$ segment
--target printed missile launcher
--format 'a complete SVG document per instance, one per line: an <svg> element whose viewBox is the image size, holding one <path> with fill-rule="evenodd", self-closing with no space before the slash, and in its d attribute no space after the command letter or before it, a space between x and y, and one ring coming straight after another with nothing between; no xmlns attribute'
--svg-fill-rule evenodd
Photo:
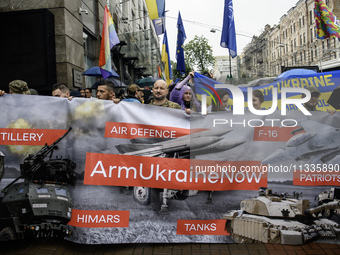
<svg viewBox="0 0 340 255"><path fill-rule="evenodd" d="M30 236L40 237L41 236L63 236L70 235L70 231L67 225L71 218L72 208L72 199L68 188L68 184L75 185L75 170L76 164L69 159L58 157L52 159L53 151L57 149L57 144L70 132L71 127L66 133L51 145L45 145L38 153L28 155L20 166L21 175L5 187L2 191L5 195L1 198L0 209L0 241L14 240ZM0 153L0 177L4 171L3 158ZM22 182L18 182L21 178ZM49 159L45 160L46 156Z"/></svg>
<svg viewBox="0 0 340 255"><path fill-rule="evenodd" d="M321 212L326 209L333 209L340 208L340 202L329 202L314 208L310 208L309 200L305 199L299 199L295 196L287 194L280 195L272 194L272 189L262 188L258 197L241 201L240 206L240 210L233 210L223 214L222 218L227 220L226 224L226 228L233 240L238 243L272 243L279 244L300 245L312 240L323 239L338 240L340 235L340 226L338 223L326 218L321 218Z"/></svg>

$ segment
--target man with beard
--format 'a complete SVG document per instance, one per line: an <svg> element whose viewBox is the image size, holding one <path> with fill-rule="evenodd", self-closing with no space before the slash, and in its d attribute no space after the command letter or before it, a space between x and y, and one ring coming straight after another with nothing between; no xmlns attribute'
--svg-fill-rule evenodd
<svg viewBox="0 0 340 255"><path fill-rule="evenodd" d="M153 97L153 98L150 104L153 105L178 109L182 109L180 105L178 104L168 100L167 98L168 90L166 82L163 80L157 80L154 84L152 89Z"/></svg>

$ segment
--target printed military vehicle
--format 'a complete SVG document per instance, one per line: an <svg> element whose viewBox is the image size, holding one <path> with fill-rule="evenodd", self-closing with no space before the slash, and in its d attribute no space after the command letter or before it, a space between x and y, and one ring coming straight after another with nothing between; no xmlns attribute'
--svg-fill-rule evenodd
<svg viewBox="0 0 340 255"><path fill-rule="evenodd" d="M317 196L318 204L319 205L325 204L334 201L340 201L340 188L334 188L334 187L322 192ZM338 215L340 215L340 209L326 209L322 211L322 215L325 217L329 218L330 217L335 213Z"/></svg>
<svg viewBox="0 0 340 255"><path fill-rule="evenodd" d="M71 127L66 133L52 144L46 145L37 153L28 155L20 166L21 175L10 183L2 190L4 196L0 198L0 241L5 241L25 238L28 237L57 236L62 237L66 235L70 235L70 231L67 225L71 218L72 208L72 199L67 184L75 184L75 174L74 170L76 166L74 162L69 159L64 159L61 157L52 158L53 151L57 149L57 144L70 132ZM4 156L0 151L0 177L3 177L4 169ZM43 160L49 155L48 161ZM22 182L18 182L21 178Z"/></svg>
<svg viewBox="0 0 340 255"><path fill-rule="evenodd" d="M340 234L340 225L332 220L320 217L321 212L326 209L333 209L340 208L340 202L329 202L314 208L310 208L309 200L305 199L298 199L290 194L279 195L273 194L271 189L262 188L258 197L241 201L240 206L240 210L235 210L229 211L221 217L227 220L226 227L232 238L235 242L242 243L272 243L279 244L300 245L312 240L319 239L331 239L335 240L339 238Z"/></svg>

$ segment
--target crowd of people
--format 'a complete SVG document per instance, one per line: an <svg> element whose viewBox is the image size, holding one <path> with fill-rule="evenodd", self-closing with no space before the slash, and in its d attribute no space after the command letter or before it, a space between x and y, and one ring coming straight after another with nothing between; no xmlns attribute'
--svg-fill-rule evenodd
<svg viewBox="0 0 340 255"><path fill-rule="evenodd" d="M193 84L190 80L194 78L194 72L190 72L186 78L175 84L168 86L164 80L158 79L153 85L151 90L142 88L135 84L130 85L127 89L118 88L109 80L103 80L99 82L96 91L96 98L102 100L110 100L115 103L124 102L130 102L142 104L147 104L178 109L182 109L188 116L192 112L201 112L201 102L196 96ZM82 88L71 91L65 83L57 83L52 86L52 96L66 98L70 100L75 97L88 98L93 97L91 88ZM212 99L214 103L207 107L207 112L230 111L228 104L230 93L227 89L217 89ZM10 82L8 88L9 94L39 95L35 89L29 88L27 82L20 80L15 80ZM306 87L311 93L311 99L303 105L310 111L315 111L321 94L317 87ZM252 95L252 105L257 110L261 110L264 100L264 96L261 90L255 89ZM334 114L336 110L327 110L330 114ZM0 96L4 95L6 91L0 90ZM305 98L305 94L302 94L301 98Z"/></svg>

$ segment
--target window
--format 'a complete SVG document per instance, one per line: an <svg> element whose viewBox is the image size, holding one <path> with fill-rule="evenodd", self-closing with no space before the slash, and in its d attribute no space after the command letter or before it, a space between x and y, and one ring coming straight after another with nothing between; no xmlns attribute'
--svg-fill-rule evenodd
<svg viewBox="0 0 340 255"><path fill-rule="evenodd" d="M302 35L300 35L300 45L304 44L303 43Z"/></svg>
<svg viewBox="0 0 340 255"><path fill-rule="evenodd" d="M61 196L59 195L64 196L66 197L67 196L67 192L66 189L60 188L55 188L55 191L56 195Z"/></svg>
<svg viewBox="0 0 340 255"><path fill-rule="evenodd" d="M314 29L314 38L317 38L317 31L315 26Z"/></svg>
<svg viewBox="0 0 340 255"><path fill-rule="evenodd" d="M313 59L313 50L310 51L311 55L311 62L315 61Z"/></svg>
<svg viewBox="0 0 340 255"><path fill-rule="evenodd" d="M48 188L44 187L38 187L40 188L36 188L36 193L40 194L47 193L48 195Z"/></svg>
<svg viewBox="0 0 340 255"><path fill-rule="evenodd" d="M307 43L306 42L306 35L307 34L303 33L303 44Z"/></svg>
<svg viewBox="0 0 340 255"><path fill-rule="evenodd" d="M304 27L305 23L305 17L303 15L302 20L302 24Z"/></svg>
<svg viewBox="0 0 340 255"><path fill-rule="evenodd" d="M294 32L295 34L296 30L295 23L293 24Z"/></svg>
<svg viewBox="0 0 340 255"><path fill-rule="evenodd" d="M311 41L313 41L313 28L311 28L310 31Z"/></svg>
<svg viewBox="0 0 340 255"><path fill-rule="evenodd" d="M296 49L296 39L294 39L294 49Z"/></svg>
<svg viewBox="0 0 340 255"><path fill-rule="evenodd" d="M302 26L302 22L300 17L299 22L299 28L303 27Z"/></svg>
<svg viewBox="0 0 340 255"><path fill-rule="evenodd" d="M330 47L330 39L328 37L327 42L327 49L331 48Z"/></svg>
<svg viewBox="0 0 340 255"><path fill-rule="evenodd" d="M315 46L315 58L317 58L317 46Z"/></svg>
<svg viewBox="0 0 340 255"><path fill-rule="evenodd" d="M310 19L310 25L314 24L313 23L313 12L311 9L309 13Z"/></svg>
<svg viewBox="0 0 340 255"><path fill-rule="evenodd" d="M293 52L293 41L291 41L291 52Z"/></svg>

